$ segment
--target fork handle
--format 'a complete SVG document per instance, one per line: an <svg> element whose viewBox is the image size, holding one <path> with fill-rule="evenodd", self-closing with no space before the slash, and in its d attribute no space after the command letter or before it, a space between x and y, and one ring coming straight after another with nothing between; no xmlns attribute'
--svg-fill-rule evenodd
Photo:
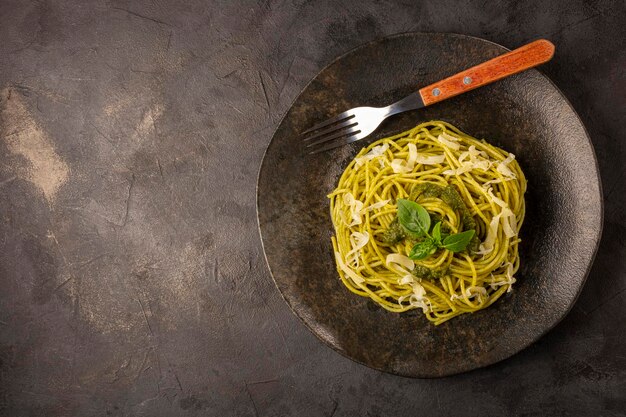
<svg viewBox="0 0 626 417"><path fill-rule="evenodd" d="M496 81L549 61L553 57L555 49L554 45L546 39L540 39L509 52L420 89L419 93L425 106L433 104Z"/></svg>

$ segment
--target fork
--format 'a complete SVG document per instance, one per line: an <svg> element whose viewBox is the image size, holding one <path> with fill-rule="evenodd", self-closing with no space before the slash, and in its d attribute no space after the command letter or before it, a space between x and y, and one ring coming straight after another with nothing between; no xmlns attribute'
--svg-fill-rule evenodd
<svg viewBox="0 0 626 417"><path fill-rule="evenodd" d="M418 91L386 107L358 107L345 111L302 132L306 146L310 154L318 153L363 139L375 131L382 121L395 114L428 106L531 68L546 62L550 60L554 54L555 46L546 39L540 39L439 81L422 88Z"/></svg>

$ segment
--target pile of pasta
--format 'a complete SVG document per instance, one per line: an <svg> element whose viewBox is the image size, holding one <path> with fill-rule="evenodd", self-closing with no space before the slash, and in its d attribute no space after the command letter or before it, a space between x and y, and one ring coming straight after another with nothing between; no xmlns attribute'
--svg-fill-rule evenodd
<svg viewBox="0 0 626 417"><path fill-rule="evenodd" d="M419 308L432 323L440 324L456 316L486 308L512 288L520 263L518 251L518 234L524 218L526 181L514 155L484 141L473 138L446 122L431 121L394 136L378 140L360 151L343 172L335 190L329 195L331 215L335 231L332 241L338 273L344 285L353 293L370 298L386 310L399 313ZM431 217L438 219L450 233L458 233L471 226L475 231L474 244L457 254L443 248L423 260L409 259L413 239L390 239L390 233L397 228L397 199L413 200L427 210ZM461 198L463 204L451 204L450 200L442 197L446 191Z"/></svg>

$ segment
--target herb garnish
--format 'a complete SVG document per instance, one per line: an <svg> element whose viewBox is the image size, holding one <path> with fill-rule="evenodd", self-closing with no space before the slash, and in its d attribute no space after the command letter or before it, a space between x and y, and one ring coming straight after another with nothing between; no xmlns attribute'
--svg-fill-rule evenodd
<svg viewBox="0 0 626 417"><path fill-rule="evenodd" d="M420 205L412 201L402 199L398 199L398 219L400 224L407 234L415 238L423 238L423 240L415 245L410 252L409 258L416 260L423 259L435 253L440 248L456 253L464 250L470 242L475 233L475 230L468 230L461 233L446 235L441 232L441 221L437 222L429 233L431 222L430 214Z"/></svg>

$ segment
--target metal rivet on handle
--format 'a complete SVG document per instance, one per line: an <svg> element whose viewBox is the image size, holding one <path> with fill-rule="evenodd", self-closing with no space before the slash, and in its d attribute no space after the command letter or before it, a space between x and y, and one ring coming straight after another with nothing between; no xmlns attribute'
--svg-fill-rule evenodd
<svg viewBox="0 0 626 417"><path fill-rule="evenodd" d="M434 90L433 88L432 94L433 96L437 96L440 95L441 92L439 88L435 88Z"/></svg>
<svg viewBox="0 0 626 417"><path fill-rule="evenodd" d="M469 85L472 81L472 79L468 76L467 76L463 78L463 82L465 85Z"/></svg>

